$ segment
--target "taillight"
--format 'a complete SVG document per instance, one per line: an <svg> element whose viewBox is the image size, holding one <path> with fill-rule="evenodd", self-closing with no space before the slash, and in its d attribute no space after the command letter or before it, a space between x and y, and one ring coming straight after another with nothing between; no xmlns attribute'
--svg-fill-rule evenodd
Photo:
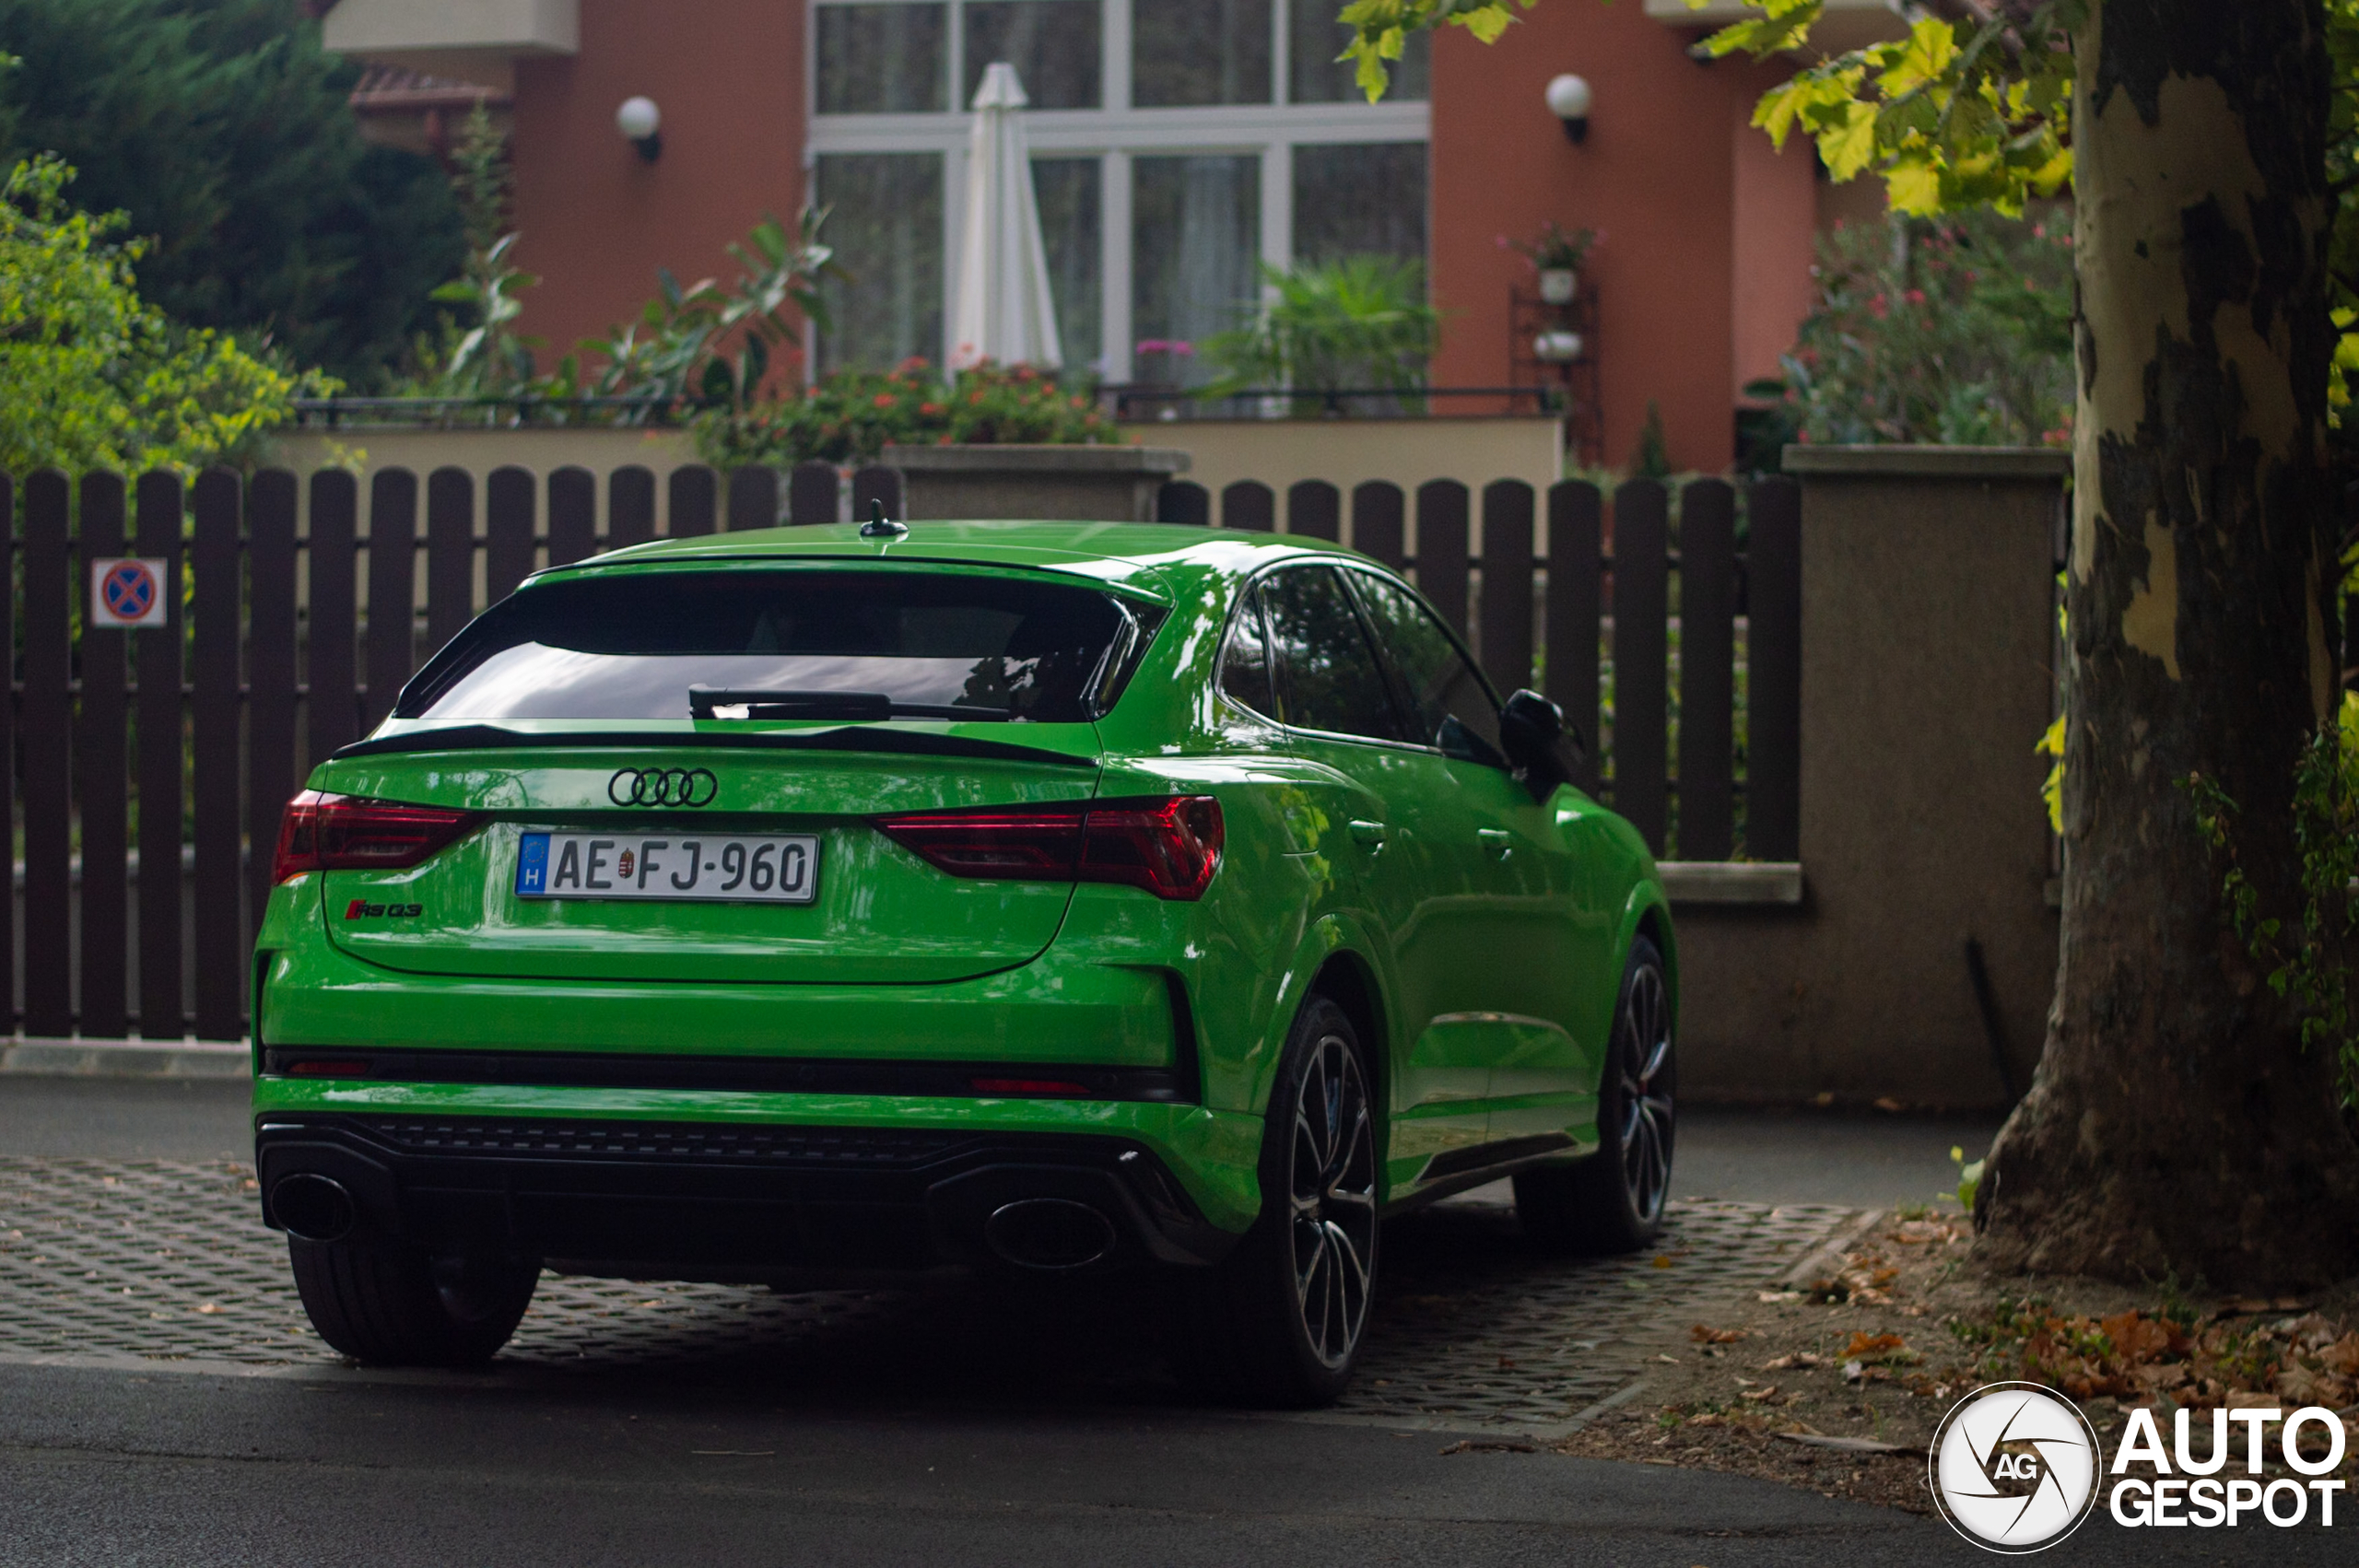
<svg viewBox="0 0 2359 1568"><path fill-rule="evenodd" d="M1208 795L911 813L871 819L878 829L949 874L964 877L1049 881L1089 881L1137 885L1167 899L1193 900L1202 895L1216 872L1225 837L1219 802Z"/></svg>
<svg viewBox="0 0 2359 1568"><path fill-rule="evenodd" d="M309 872L330 870L398 870L416 866L473 830L480 822L480 813L306 790L290 801L284 816L274 865L275 883Z"/></svg>

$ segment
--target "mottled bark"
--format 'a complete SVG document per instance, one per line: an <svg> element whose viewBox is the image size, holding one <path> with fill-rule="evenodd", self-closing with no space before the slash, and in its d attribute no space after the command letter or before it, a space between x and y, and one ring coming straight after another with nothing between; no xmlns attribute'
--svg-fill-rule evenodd
<svg viewBox="0 0 2359 1568"><path fill-rule="evenodd" d="M2325 287L2328 62L2318 0L2103 0L2075 43L2080 371L2069 609L2063 935L2057 999L2036 1081L1995 1145L1978 1204L1985 1254L2005 1267L2260 1288L2309 1284L2359 1271L2359 1152L2335 1107L2325 1053L2302 1049L2283 1006L2228 930L2218 872L2199 837L2182 780L2201 771L2243 805L2236 848L2270 914L2296 907L2291 794L2296 753L2334 695L2329 649L2333 535L2321 456L2330 333Z"/></svg>

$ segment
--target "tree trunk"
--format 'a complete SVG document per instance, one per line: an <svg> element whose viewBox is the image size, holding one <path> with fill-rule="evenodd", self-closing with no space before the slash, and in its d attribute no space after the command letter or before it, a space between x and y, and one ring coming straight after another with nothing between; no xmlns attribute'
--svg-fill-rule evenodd
<svg viewBox="0 0 2359 1568"><path fill-rule="evenodd" d="M2333 530L2322 456L2331 333L2326 295L2328 59L2320 0L2100 0L2074 42L2080 385L2070 573L2062 942L2057 998L2036 1083L2000 1133L1977 1204L1984 1254L2003 1267L2255 1289L2308 1286L2359 1271L2359 1151L2335 1106L2328 1053L2303 1050L2284 1006L2228 926L2220 872L2199 836L2183 780L2201 772L2239 803L2235 848L2266 914L2289 918L2298 907L2291 791L2298 750L2332 702Z"/></svg>

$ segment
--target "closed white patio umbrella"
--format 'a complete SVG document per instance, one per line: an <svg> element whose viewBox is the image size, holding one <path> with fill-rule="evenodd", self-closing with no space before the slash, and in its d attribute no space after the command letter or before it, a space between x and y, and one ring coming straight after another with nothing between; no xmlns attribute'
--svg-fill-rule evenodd
<svg viewBox="0 0 2359 1568"><path fill-rule="evenodd" d="M967 369L986 360L1054 370L1062 366L1062 354L1025 130L1019 112L1028 101L1013 65L1001 62L989 64L970 106L975 111L968 155L963 235L957 259L957 287L951 335L953 368Z"/></svg>

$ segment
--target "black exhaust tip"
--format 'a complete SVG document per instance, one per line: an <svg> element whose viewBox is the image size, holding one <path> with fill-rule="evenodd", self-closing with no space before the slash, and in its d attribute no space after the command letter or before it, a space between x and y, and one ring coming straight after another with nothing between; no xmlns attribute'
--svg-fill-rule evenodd
<svg viewBox="0 0 2359 1568"><path fill-rule="evenodd" d="M1088 1204L1063 1199L1044 1198L1016 1200L995 1209L985 1224L985 1237L994 1253L1007 1262L1035 1270L1063 1271L1084 1268L1103 1258L1113 1247L1116 1236L1114 1225L1102 1212Z"/></svg>
<svg viewBox="0 0 2359 1568"><path fill-rule="evenodd" d="M342 1184L327 1176L311 1173L296 1173L279 1179L271 1189L272 1214L291 1235L305 1241L331 1244L350 1235L357 1220L357 1207Z"/></svg>

